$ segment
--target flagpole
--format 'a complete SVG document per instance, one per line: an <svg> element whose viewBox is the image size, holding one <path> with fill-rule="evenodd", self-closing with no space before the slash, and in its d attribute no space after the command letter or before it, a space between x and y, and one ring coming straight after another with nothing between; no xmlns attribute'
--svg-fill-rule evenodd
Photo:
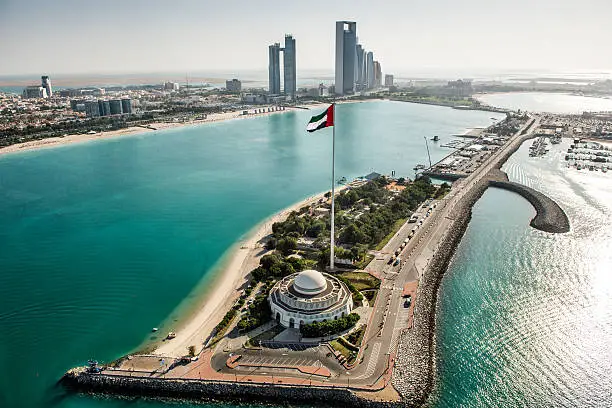
<svg viewBox="0 0 612 408"><path fill-rule="evenodd" d="M332 198L331 205L331 223L330 246L330 270L333 271L334 269L334 261L335 239L335 139L336 117L336 113L335 111L336 107L334 102L333 107L333 123L332 152L332 187L331 194Z"/></svg>

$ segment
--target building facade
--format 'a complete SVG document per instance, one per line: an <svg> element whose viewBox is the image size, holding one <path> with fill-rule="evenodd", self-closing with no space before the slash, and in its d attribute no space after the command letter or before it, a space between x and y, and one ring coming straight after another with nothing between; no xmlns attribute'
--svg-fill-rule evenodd
<svg viewBox="0 0 612 408"><path fill-rule="evenodd" d="M125 114L131 114L132 112L132 102L130 98L123 98L121 99L122 113Z"/></svg>
<svg viewBox="0 0 612 408"><path fill-rule="evenodd" d="M123 113L121 100L119 99L112 99L109 101L110 107L110 114L113 115L121 114Z"/></svg>
<svg viewBox="0 0 612 408"><path fill-rule="evenodd" d="M283 51L284 84L284 93L294 99L297 89L296 84L296 42L291 35L285 35L285 45Z"/></svg>
<svg viewBox="0 0 612 408"><path fill-rule="evenodd" d="M47 96L46 89L40 86L28 86L24 88L22 95L23 98L46 98Z"/></svg>
<svg viewBox="0 0 612 408"><path fill-rule="evenodd" d="M49 78L49 76L41 76L41 86L46 89L47 98L51 98L53 93L52 91L51 82Z"/></svg>
<svg viewBox="0 0 612 408"><path fill-rule="evenodd" d="M241 83L242 82L237 79L233 79L231 80L227 80L226 83L226 90L230 92L240 92L241 90Z"/></svg>
<svg viewBox="0 0 612 408"><path fill-rule="evenodd" d="M394 86L394 76L389 74L386 74L384 83L385 87L390 87Z"/></svg>
<svg viewBox="0 0 612 408"><path fill-rule="evenodd" d="M97 100L87 100L84 102L86 115L89 117L99 117L100 115L99 104Z"/></svg>
<svg viewBox="0 0 612 408"><path fill-rule="evenodd" d="M373 52L367 52L366 57L366 77L367 75L366 88L370 89L374 88L375 84L375 72L374 67Z"/></svg>
<svg viewBox="0 0 612 408"><path fill-rule="evenodd" d="M345 284L331 275L313 270L306 270L285 277L274 285L268 296L273 318L281 325L288 328L297 328L304 324L338 319L352 312L353 304L351 292Z"/></svg>
<svg viewBox="0 0 612 408"><path fill-rule="evenodd" d="M276 95L280 94L280 52L281 48L279 42L269 46L269 93Z"/></svg>
<svg viewBox="0 0 612 408"><path fill-rule="evenodd" d="M357 52L356 51L357 42L356 29L356 22L342 21L337 21L336 26L335 85L335 93L338 95L352 94L355 90Z"/></svg>
<svg viewBox="0 0 612 408"><path fill-rule="evenodd" d="M382 72L380 63L377 61L373 61L374 69L374 86L377 87L381 87L382 85Z"/></svg>

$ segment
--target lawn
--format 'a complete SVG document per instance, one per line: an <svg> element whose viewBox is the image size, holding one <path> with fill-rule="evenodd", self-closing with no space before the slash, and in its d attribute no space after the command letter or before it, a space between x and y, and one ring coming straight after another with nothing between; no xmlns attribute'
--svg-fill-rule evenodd
<svg viewBox="0 0 612 408"><path fill-rule="evenodd" d="M348 280L354 286L356 290L360 291L366 289L377 289L380 285L380 280L373 276L365 272L342 272L339 276Z"/></svg>

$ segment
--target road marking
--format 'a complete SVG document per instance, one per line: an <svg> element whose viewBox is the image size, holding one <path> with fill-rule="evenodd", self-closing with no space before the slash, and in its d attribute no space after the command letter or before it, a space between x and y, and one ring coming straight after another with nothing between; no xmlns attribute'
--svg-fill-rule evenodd
<svg viewBox="0 0 612 408"><path fill-rule="evenodd" d="M370 377L374 372L377 364L381 348L381 344L382 343L378 342L374 344L366 369L365 373L361 375L353 378L358 379Z"/></svg>

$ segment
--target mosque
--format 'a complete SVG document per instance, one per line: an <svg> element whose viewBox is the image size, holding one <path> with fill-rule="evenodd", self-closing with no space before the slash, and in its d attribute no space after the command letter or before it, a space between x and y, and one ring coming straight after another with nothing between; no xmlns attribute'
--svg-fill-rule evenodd
<svg viewBox="0 0 612 408"><path fill-rule="evenodd" d="M344 283L331 275L313 270L307 270L292 274L277 282L270 291L268 298L273 317L285 328L296 328L303 324L309 324L316 321L335 320L351 313L353 306L352 296L350 291Z"/></svg>

